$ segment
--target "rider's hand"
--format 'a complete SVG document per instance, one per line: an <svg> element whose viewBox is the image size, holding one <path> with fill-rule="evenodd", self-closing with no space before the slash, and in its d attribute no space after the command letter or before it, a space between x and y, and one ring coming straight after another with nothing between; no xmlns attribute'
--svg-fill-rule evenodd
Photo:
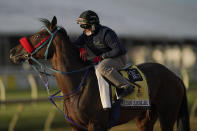
<svg viewBox="0 0 197 131"><path fill-rule="evenodd" d="M80 48L80 58L85 62L87 59L87 50L86 52L85 48Z"/></svg>
<svg viewBox="0 0 197 131"><path fill-rule="evenodd" d="M100 56L96 56L94 59L94 63L97 63L103 60L104 59Z"/></svg>

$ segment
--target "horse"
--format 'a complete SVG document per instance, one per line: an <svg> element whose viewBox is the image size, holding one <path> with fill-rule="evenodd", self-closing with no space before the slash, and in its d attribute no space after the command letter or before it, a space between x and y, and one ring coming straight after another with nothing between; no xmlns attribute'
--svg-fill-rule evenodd
<svg viewBox="0 0 197 131"><path fill-rule="evenodd" d="M186 90L182 80L178 76L163 65L156 63L143 63L136 66L145 74L150 90L150 101L151 105L150 109L137 109L129 107L120 107L120 115L115 126L117 126L126 123L132 119L134 120L139 131L152 131L157 119L160 121L160 127L162 131L172 131L175 123L177 120L177 129L181 131L189 131L190 127ZM110 111L103 110L100 98L97 78L95 74L95 70L93 67L88 69L87 76L79 92L69 96L66 96L66 94L73 92L79 84L84 78L84 74L86 70L68 74L63 74L56 72L54 73L58 86L64 95L64 99L63 103L64 107L64 112L72 122L66 120L71 127L73 131L109 131ZM57 20L55 15L51 21L44 19L40 19L46 28L43 29L39 32L29 36L25 40L29 42L29 46L34 46L41 43L50 37L48 36L54 36L49 46L44 46L35 53L33 54L28 53L29 51L20 44L17 45L10 50L10 60L17 64L24 62L32 56L37 60L43 59L45 58L44 54L47 49L48 54L47 58L50 62L54 70L55 69L64 72L70 72L86 68L90 63L83 62L80 58L78 49L71 41L65 29L57 25ZM56 34L52 34L54 31Z"/></svg>

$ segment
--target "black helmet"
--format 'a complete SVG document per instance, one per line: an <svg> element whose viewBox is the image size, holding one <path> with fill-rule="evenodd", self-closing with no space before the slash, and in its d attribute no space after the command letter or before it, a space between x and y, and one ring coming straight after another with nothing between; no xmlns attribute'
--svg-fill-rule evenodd
<svg viewBox="0 0 197 131"><path fill-rule="evenodd" d="M99 18L97 14L93 11L89 10L84 11L82 14L81 14L77 20L77 23L81 25L86 24L92 25L95 24L99 24L100 22L99 23Z"/></svg>

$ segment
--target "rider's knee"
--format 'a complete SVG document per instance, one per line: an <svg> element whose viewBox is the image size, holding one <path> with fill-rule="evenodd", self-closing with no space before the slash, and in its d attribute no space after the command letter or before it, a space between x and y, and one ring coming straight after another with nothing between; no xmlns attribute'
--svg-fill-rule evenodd
<svg viewBox="0 0 197 131"><path fill-rule="evenodd" d="M100 64L102 65L98 65L97 71L100 73L102 73L100 74L104 76L110 74L114 68L109 66L104 65Z"/></svg>

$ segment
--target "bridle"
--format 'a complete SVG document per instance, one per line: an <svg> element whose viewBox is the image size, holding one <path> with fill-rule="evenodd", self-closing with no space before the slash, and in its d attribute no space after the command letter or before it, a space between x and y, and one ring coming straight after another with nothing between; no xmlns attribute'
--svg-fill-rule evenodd
<svg viewBox="0 0 197 131"><path fill-rule="evenodd" d="M28 37L24 37L20 39L20 42L21 44L25 49L28 53L28 59L33 58L33 54L34 55L42 48L47 45L47 47L44 55L46 60L48 56L48 51L53 39L55 35L60 29L58 26L57 28L53 33L46 27L44 28L48 31L49 35L47 36L40 42L33 47L29 42L27 38Z"/></svg>
<svg viewBox="0 0 197 131"><path fill-rule="evenodd" d="M44 68L44 73L47 81L45 82L42 77L40 73L36 67L32 64L31 64L33 69L38 73L40 78L48 93L49 100L54 104L54 105L64 116L68 121L77 126L83 129L87 130L88 129L81 125L76 123L71 119L58 107L53 99L54 98L61 98L66 96L67 97L74 95L72 94L77 94L80 90L82 86L82 85L86 80L89 69L90 68L94 66L95 65L91 65L84 68L68 72L64 72L48 67L44 67L46 68L51 71L54 72L59 73L65 75L76 73L80 72L85 71L84 76L82 80L77 88L71 92L62 96L56 96L62 91L60 90L56 93L52 95L49 94L48 79L48 75L45 71L45 69ZM31 45L26 37L21 38L20 41L21 44L25 49L28 52L27 57L26 55L28 61L31 60L32 60L37 63L40 66L41 70L44 66L43 65L42 63L41 63L35 58L32 56L34 55L42 48L45 46L47 46L46 50L44 54L45 58L46 61L48 56L48 51L53 39L58 31L62 28L58 27L57 28L53 33L46 27L44 28L48 31L49 35L45 37L42 41L35 45L34 47ZM75 98L74 97L71 107L74 102Z"/></svg>
<svg viewBox="0 0 197 131"><path fill-rule="evenodd" d="M56 33L62 28L58 27L57 28L53 33L46 27L44 27L48 32L50 35L47 36L40 42L33 47L29 42L26 37L21 38L20 41L21 44L25 49L28 53L26 56L27 58L27 60L32 60L38 64L41 68L42 69L44 67L43 64L41 63L35 58L32 56L34 55L42 48L47 45L47 46L46 50L44 54L45 58L45 60L47 60L49 48L52 42L52 41L56 34ZM63 72L49 67L45 67L47 69L53 72L54 72L66 75L69 74L81 72L86 70L94 66L95 65L92 65L88 66L84 68L68 72ZM35 67L34 65L31 66L35 69L34 70L38 71Z"/></svg>

